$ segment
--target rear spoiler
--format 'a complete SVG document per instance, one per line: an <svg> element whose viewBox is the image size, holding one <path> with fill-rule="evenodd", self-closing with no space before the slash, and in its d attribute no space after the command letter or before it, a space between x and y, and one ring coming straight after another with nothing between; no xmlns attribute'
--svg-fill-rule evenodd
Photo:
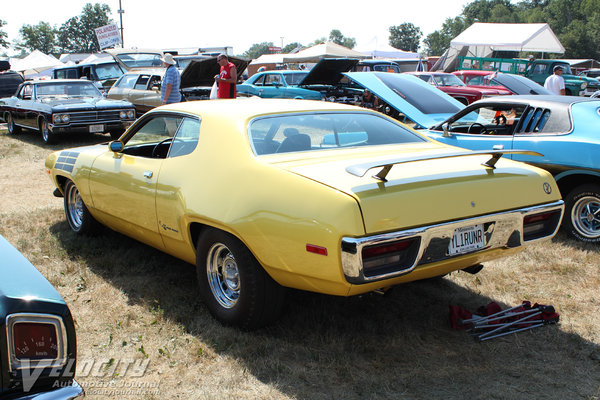
<svg viewBox="0 0 600 400"><path fill-rule="evenodd" d="M347 167L346 171L351 174L362 178L370 169L381 167L381 171L372 177L385 183L387 181L386 176L394 165L412 162L439 159L461 157L479 155L491 155L492 157L481 165L494 169L497 161L505 154L519 154L535 156L543 156L542 154L534 151L518 150L484 150L480 151L468 151L454 152L435 155L429 155L406 157L400 157L392 159L379 161L375 161L358 164Z"/></svg>

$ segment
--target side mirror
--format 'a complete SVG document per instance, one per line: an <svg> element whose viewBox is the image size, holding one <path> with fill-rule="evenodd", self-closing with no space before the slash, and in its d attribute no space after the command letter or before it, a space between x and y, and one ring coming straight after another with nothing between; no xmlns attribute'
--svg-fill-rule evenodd
<svg viewBox="0 0 600 400"><path fill-rule="evenodd" d="M449 131L449 125L448 123L444 123L442 126L443 132L443 137L452 137L451 133Z"/></svg>
<svg viewBox="0 0 600 400"><path fill-rule="evenodd" d="M109 144L109 148L112 152L117 153L123 150L124 145L123 144L123 143L117 140L115 141L111 141Z"/></svg>

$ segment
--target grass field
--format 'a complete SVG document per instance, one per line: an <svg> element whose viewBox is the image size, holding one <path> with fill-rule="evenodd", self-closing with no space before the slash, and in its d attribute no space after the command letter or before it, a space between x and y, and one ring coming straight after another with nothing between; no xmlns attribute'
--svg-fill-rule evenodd
<svg viewBox="0 0 600 400"><path fill-rule="evenodd" d="M91 398L180 399L562 399L600 399L600 246L577 243L560 234L551 242L532 246L515 257L489 263L477 276L459 272L437 280L412 283L394 288L384 296L372 294L351 298L339 298L294 291L289 293L285 314L275 325L249 334L218 324L199 300L194 267L109 230L96 237L78 237L70 231L64 217L61 199L52 197L53 187L44 170L44 158L53 150L109 140L107 135L71 136L55 146L46 146L32 131L11 137L0 127L0 182L3 197L0 203L0 233L16 247L49 279L66 300L75 318L78 340L78 379ZM494 300L507 308L524 300L553 305L560 314L560 323L484 342L475 342L466 332L450 330L447 307L454 304L473 310ZM139 365L148 365L143 374L132 374L119 368L132 360ZM97 368L85 371L93 363Z"/></svg>

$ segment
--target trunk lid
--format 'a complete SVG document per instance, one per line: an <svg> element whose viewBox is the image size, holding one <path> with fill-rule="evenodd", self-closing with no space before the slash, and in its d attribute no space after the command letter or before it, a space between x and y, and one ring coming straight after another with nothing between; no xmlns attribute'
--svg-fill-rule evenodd
<svg viewBox="0 0 600 400"><path fill-rule="evenodd" d="M503 158L498 161L495 169L482 166L492 156L482 155L411 162L394 165L387 176L387 183L372 178L382 168L374 168L361 177L353 176L345 170L351 166L378 159L385 160L394 157L428 156L453 153L460 149L435 143L404 145L392 145L358 153L356 149L342 151L327 160L311 158L297 158L275 163L282 168L339 190L356 199L362 211L366 234L370 234L428 225L467 218L559 200L560 194L551 176L544 171ZM544 184L549 184L553 190L550 195L544 191Z"/></svg>

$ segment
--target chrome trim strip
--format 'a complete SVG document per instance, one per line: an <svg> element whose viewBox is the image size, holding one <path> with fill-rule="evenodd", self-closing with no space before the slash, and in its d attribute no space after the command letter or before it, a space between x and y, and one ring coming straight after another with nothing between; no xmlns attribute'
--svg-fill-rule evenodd
<svg viewBox="0 0 600 400"><path fill-rule="evenodd" d="M445 260L496 248L511 248L533 243L553 237L559 229L564 209L564 202L560 200L552 203L524 208L439 224L359 238L346 237L342 238L341 247L341 262L343 271L347 281L352 284L362 284L397 277L410 273L419 265ZM365 276L363 268L362 255L362 249L367 246L377 245L416 237L420 238L420 246L413 264L403 269L374 276ZM468 253L452 256L447 255L447 248L455 230L462 227L470 226L484 223L486 240L485 248ZM522 229L524 217L531 214L536 214L560 209L561 216L552 234L534 240L524 241Z"/></svg>
<svg viewBox="0 0 600 400"><path fill-rule="evenodd" d="M7 315L6 320L7 351L9 362L9 371L17 370L25 368L20 360L14 355L14 345L13 326L17 323L37 323L50 324L55 327L57 336L57 358L53 359L43 359L32 361L26 368L32 368L61 367L65 365L67 361L67 335L65 326L61 317L49 314L21 313Z"/></svg>
<svg viewBox="0 0 600 400"><path fill-rule="evenodd" d="M67 386L55 389L37 393L27 393L22 397L18 397L13 400L72 400L78 398L82 398L86 395L83 389L74 379L71 384Z"/></svg>

